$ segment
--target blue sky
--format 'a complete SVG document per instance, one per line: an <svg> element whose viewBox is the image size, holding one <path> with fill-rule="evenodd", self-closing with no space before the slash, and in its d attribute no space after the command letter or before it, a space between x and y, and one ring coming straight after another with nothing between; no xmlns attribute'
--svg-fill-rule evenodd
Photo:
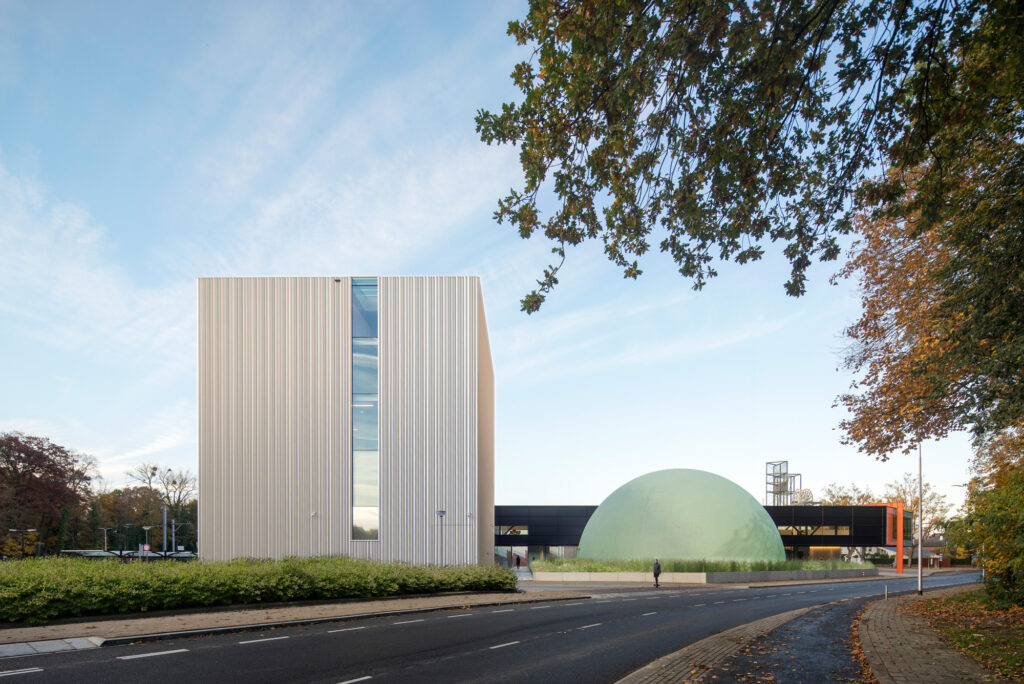
<svg viewBox="0 0 1024 684"><path fill-rule="evenodd" d="M631 478L665 467L700 468L731 478L763 501L765 461L786 460L816 494L831 482L882 488L916 466L916 458L901 456L882 464L841 445L834 399L852 380L839 366L842 328L857 316L858 300L851 284L828 285L837 264L814 267L808 295L796 300L783 295L788 266L775 252L753 266L726 265L702 292L693 292L665 255L650 254L640 281L625 281L594 244L571 251L558 288L538 315L521 314L518 302L549 261L548 244L524 239L491 219L498 197L520 181L516 151L482 145L474 134L474 112L516 97L507 74L523 53L503 31L523 10L522 2L372 3L47 3L0 1L0 429L40 434L98 459L103 477L119 486L126 470L143 461L196 470L195 277L222 275L474 274L482 277L497 383L497 503L595 504ZM960 435L924 445L926 478L959 504L970 455L969 440Z"/></svg>

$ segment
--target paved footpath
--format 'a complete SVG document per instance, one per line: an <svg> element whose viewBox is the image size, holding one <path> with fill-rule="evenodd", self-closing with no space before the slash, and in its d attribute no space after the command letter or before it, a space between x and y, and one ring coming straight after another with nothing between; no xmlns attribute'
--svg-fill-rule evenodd
<svg viewBox="0 0 1024 684"><path fill-rule="evenodd" d="M916 594L872 603L862 616L859 626L859 638L872 672L880 684L904 684L924 682L935 684L952 684L1000 681L996 676L982 669L978 663L943 642L935 631L921 618L899 608L909 602L946 596L978 590L978 584L926 592L922 598Z"/></svg>

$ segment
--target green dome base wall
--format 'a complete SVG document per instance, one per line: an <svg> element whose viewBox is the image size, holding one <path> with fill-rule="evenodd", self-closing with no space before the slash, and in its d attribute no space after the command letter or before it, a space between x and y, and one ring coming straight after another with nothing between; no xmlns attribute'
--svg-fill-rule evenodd
<svg viewBox="0 0 1024 684"><path fill-rule="evenodd" d="M785 551L776 526L764 508L746 491L726 478L705 471L689 469L671 469L648 473L627 483L608 496L591 517L581 537L578 556L590 559L634 559L657 558L756 561L785 561Z"/></svg>

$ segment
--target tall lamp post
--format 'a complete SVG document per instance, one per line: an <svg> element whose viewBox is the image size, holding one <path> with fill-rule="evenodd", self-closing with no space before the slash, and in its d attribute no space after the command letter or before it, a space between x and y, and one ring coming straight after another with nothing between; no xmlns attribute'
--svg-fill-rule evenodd
<svg viewBox="0 0 1024 684"><path fill-rule="evenodd" d="M443 530L444 518L446 514L446 510L437 510L436 512L439 522L439 535L440 557L440 565L444 565L444 547Z"/></svg>
<svg viewBox="0 0 1024 684"><path fill-rule="evenodd" d="M918 595L922 595L923 591L923 515L923 488L922 465L922 452L921 443L919 440L919 493L918 516L918 586L917 591Z"/></svg>
<svg viewBox="0 0 1024 684"><path fill-rule="evenodd" d="M108 549L107 538L107 534L108 530L115 529L111 527L104 527L102 528L96 528L103 531L104 535L104 546L103 550L106 552Z"/></svg>

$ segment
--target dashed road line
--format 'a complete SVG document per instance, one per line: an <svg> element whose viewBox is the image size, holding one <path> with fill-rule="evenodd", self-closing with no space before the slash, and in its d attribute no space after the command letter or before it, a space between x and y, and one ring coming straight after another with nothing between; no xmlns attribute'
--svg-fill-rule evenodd
<svg viewBox="0 0 1024 684"><path fill-rule="evenodd" d="M238 642L238 644L250 644L266 642L288 639L288 636L281 636L277 637L265 638L260 639L243 641Z"/></svg>
<svg viewBox="0 0 1024 684"><path fill-rule="evenodd" d="M691 607L703 607L707 605L706 603L702 603L700 604L696 604L693 606Z"/></svg>
<svg viewBox="0 0 1024 684"><path fill-rule="evenodd" d="M187 649L177 649L160 652L156 652L123 656L117 657L117 659L123 660L143 658L186 652L189 650Z"/></svg>
<svg viewBox="0 0 1024 684"><path fill-rule="evenodd" d="M712 603L715 605L722 604L726 602L724 601L717 601Z"/></svg>
<svg viewBox="0 0 1024 684"><path fill-rule="evenodd" d="M17 675L34 673L43 671L42 668L35 667L33 668L26 668L17 670L5 671L0 672L0 677L14 676Z"/></svg>
<svg viewBox="0 0 1024 684"><path fill-rule="evenodd" d="M612 602L609 600L603 600L595 602L599 604L601 603L605 603Z"/></svg>
<svg viewBox="0 0 1024 684"><path fill-rule="evenodd" d="M474 614L468 613L464 613L466 614L452 615L446 617L449 619L459 618L471 616Z"/></svg>
<svg viewBox="0 0 1024 684"><path fill-rule="evenodd" d="M546 605L544 606L534 606L530 607L531 610L552 608L551 607L551 606Z"/></svg>
<svg viewBox="0 0 1024 684"><path fill-rule="evenodd" d="M353 684L357 682L365 681L373 678L368 675L362 677L346 680L337 684Z"/></svg>
<svg viewBox="0 0 1024 684"><path fill-rule="evenodd" d="M749 600L745 598L740 598L738 599L733 599L732 603L733 602L737 602Z"/></svg>
<svg viewBox="0 0 1024 684"><path fill-rule="evenodd" d="M653 612L650 612L642 614L642 616L646 616L655 615L656 613L656 611L651 611Z"/></svg>
<svg viewBox="0 0 1024 684"><path fill-rule="evenodd" d="M489 650L493 650L510 646L515 645L521 643L518 641L509 642L489 647Z"/></svg>
<svg viewBox="0 0 1024 684"><path fill-rule="evenodd" d="M577 603L573 603L563 604L566 606L573 606L584 605L584 602L575 602Z"/></svg>
<svg viewBox="0 0 1024 684"><path fill-rule="evenodd" d="M578 628L581 630L583 630L594 627L600 626L604 623L594 623Z"/></svg>
<svg viewBox="0 0 1024 684"><path fill-rule="evenodd" d="M392 623L392 625L398 625L415 623L422 622L425 620L423 619L416 619L414 620L400 621Z"/></svg>
<svg viewBox="0 0 1024 684"><path fill-rule="evenodd" d="M494 610L490 612L492 613L501 613L514 612L514 609L502 609L500 610Z"/></svg>
<svg viewBox="0 0 1024 684"><path fill-rule="evenodd" d="M353 631L362 630L366 628L362 626L357 627L353 627L331 630L326 633L333 633Z"/></svg>

